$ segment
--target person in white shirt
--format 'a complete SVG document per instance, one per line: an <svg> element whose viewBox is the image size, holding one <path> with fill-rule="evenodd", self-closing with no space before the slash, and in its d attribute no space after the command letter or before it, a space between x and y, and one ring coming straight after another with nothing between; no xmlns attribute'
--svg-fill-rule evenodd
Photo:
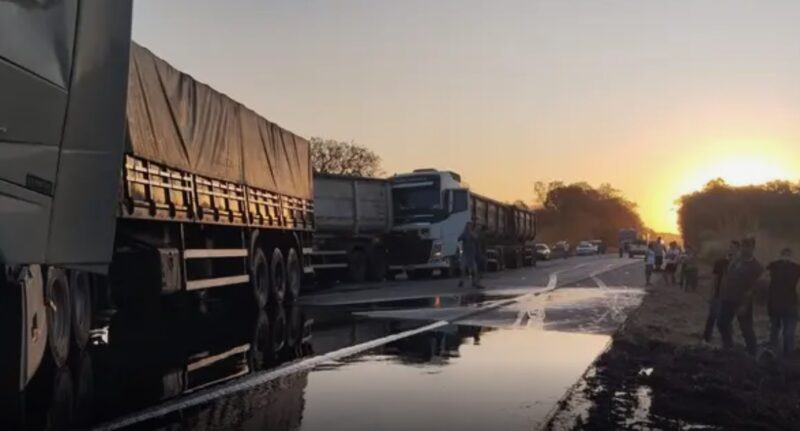
<svg viewBox="0 0 800 431"><path fill-rule="evenodd" d="M648 249L645 256L645 272L646 286L651 286L651 278L655 267L656 259L655 247L651 242L648 246Z"/></svg>

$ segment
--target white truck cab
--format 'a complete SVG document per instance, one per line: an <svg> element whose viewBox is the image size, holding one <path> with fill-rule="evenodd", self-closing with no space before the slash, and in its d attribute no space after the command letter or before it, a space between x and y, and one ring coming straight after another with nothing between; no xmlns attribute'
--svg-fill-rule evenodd
<svg viewBox="0 0 800 431"><path fill-rule="evenodd" d="M391 178L394 222L390 248L390 270L395 272L404 271L424 271L453 273L458 269L459 238L467 223L471 218L469 192L462 184L460 175L451 171L440 171L433 169L418 169L411 173L396 175Z"/></svg>

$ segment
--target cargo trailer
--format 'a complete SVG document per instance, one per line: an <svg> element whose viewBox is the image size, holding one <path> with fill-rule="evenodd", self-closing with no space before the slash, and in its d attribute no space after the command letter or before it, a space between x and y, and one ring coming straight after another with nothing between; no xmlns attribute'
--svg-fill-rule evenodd
<svg viewBox="0 0 800 431"><path fill-rule="evenodd" d="M355 282L368 280L377 281L384 279L387 271L387 252L385 238L392 228L391 182L383 179L324 174L314 174L315 231L311 256L315 273L324 279L326 275Z"/></svg>
<svg viewBox="0 0 800 431"><path fill-rule="evenodd" d="M43 6L25 2L0 2L0 28L19 37L0 39L0 149L0 291L4 329L19 340L2 354L20 365L3 369L0 384L23 389L44 360L59 368L88 346L91 331L117 309L169 294L224 288L242 296L259 309L298 297L303 274L313 274L310 258L315 219L309 141L267 120L245 106L180 71L130 39L132 1L65 0Z"/></svg>

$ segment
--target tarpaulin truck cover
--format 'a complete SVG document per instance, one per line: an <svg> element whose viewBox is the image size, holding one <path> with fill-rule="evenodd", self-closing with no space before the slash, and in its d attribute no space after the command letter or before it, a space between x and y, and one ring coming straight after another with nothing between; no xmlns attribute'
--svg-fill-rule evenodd
<svg viewBox="0 0 800 431"><path fill-rule="evenodd" d="M272 192L309 200L313 198L313 185L309 141L285 130L225 95L183 73L138 44L132 43L127 105L128 140L126 149L129 154L203 176L242 184Z"/></svg>

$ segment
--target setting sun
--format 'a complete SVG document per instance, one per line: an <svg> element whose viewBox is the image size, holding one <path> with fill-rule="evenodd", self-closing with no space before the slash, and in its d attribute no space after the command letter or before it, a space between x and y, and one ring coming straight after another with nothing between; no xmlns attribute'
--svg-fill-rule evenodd
<svg viewBox="0 0 800 431"><path fill-rule="evenodd" d="M797 181L800 177L800 161L790 149L795 147L793 143L778 139L734 139L709 142L699 141L695 143L696 151L689 157L685 153L666 162L669 167L675 166L668 175L654 179L650 185L649 193L645 193L640 199L643 215L649 224L658 231L678 231L676 202L681 196L701 189L711 180L720 178L730 185L739 186L764 183L776 180Z"/></svg>

